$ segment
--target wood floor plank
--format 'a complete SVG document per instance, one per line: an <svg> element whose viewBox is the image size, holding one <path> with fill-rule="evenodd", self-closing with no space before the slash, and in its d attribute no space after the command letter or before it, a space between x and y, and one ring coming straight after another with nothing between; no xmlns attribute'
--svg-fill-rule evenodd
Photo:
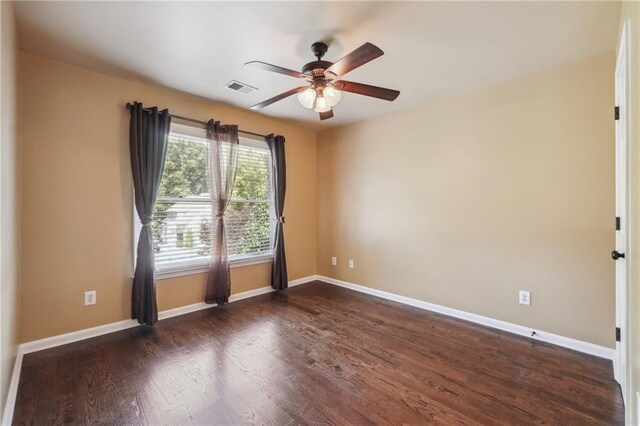
<svg viewBox="0 0 640 426"><path fill-rule="evenodd" d="M613 379L610 361L319 282L313 283L162 321L153 328L140 327L27 355L24 359L13 422L17 424L258 424L497 424L623 424L623 407L619 388Z"/></svg>

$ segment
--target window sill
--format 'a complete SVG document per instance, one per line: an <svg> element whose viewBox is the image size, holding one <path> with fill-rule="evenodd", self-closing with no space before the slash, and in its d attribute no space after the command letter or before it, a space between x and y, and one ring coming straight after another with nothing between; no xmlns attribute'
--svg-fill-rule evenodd
<svg viewBox="0 0 640 426"><path fill-rule="evenodd" d="M238 258L230 261L230 268L243 267L252 265L265 263L269 263L273 261L273 254L268 254L264 255L252 256L242 258Z"/></svg>
<svg viewBox="0 0 640 426"><path fill-rule="evenodd" d="M183 276L205 273L209 270L209 265L204 266L197 266L181 269L167 270L156 273L156 279L160 280ZM254 256L236 259L230 261L230 269L266 263L271 263L273 258L272 254L267 255Z"/></svg>

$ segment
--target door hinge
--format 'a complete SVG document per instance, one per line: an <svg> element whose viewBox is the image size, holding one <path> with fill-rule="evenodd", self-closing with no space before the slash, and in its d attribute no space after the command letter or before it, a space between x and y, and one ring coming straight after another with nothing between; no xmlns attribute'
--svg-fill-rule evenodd
<svg viewBox="0 0 640 426"><path fill-rule="evenodd" d="M621 331L619 327L616 327L616 342L620 342L621 340Z"/></svg>
<svg viewBox="0 0 640 426"><path fill-rule="evenodd" d="M618 231L622 228L621 227L620 217L616 217L615 220L615 230Z"/></svg>
<svg viewBox="0 0 640 426"><path fill-rule="evenodd" d="M615 114L615 120L619 120L620 116L620 113L619 106L615 106L615 111L614 116Z"/></svg>

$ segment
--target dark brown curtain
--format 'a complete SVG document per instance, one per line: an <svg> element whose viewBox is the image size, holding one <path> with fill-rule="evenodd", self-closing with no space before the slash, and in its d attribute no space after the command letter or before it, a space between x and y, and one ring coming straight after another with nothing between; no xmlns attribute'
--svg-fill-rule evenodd
<svg viewBox="0 0 640 426"><path fill-rule="evenodd" d="M135 102L130 109L130 154L132 174L135 194L135 207L142 226L139 236L135 269L132 290L132 318L137 319L140 324L154 325L158 318L156 299L155 266L154 246L151 225L155 203L163 171L171 119L168 110L160 111L155 107L144 110L142 103Z"/></svg>
<svg viewBox="0 0 640 426"><path fill-rule="evenodd" d="M284 214L284 208L286 188L285 138L281 136L268 135L266 139L271 154L273 175L272 186L274 197L274 209L277 220L274 243L271 285L275 290L285 290L288 286L288 278L285 251L283 228L285 221Z"/></svg>
<svg viewBox="0 0 640 426"><path fill-rule="evenodd" d="M208 275L205 299L206 303L224 304L228 302L231 290L231 285L226 236L225 231L224 214L231 197L236 176L239 141L238 136L238 127L234 125L220 126L219 122L210 120L207 125L207 138L210 142L210 153L209 170L210 186L214 203L212 210L215 226L212 227L214 233L213 237L212 256Z"/></svg>

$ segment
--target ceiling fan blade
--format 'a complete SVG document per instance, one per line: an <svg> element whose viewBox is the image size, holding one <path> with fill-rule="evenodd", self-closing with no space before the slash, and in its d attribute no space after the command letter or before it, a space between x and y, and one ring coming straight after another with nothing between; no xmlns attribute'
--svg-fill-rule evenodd
<svg viewBox="0 0 640 426"><path fill-rule="evenodd" d="M329 78L338 78L359 67L383 55L384 53L381 49L374 45L367 42L342 58L327 69L325 71L325 75Z"/></svg>
<svg viewBox="0 0 640 426"><path fill-rule="evenodd" d="M290 76L297 78L301 78L306 79L310 77L307 75L297 71L292 70L260 61L252 61L245 63L246 66L250 66L256 68L278 73Z"/></svg>
<svg viewBox="0 0 640 426"><path fill-rule="evenodd" d="M319 113L320 119L323 120L329 119L333 117L334 116L333 109L328 110L330 111Z"/></svg>
<svg viewBox="0 0 640 426"><path fill-rule="evenodd" d="M252 106L251 109L260 109L297 93L307 89L309 86L301 86L280 94L276 96L259 103Z"/></svg>
<svg viewBox="0 0 640 426"><path fill-rule="evenodd" d="M389 101L395 100L400 95L400 91L353 82L342 80L333 83L334 87L339 90L353 93L361 95L373 97Z"/></svg>

